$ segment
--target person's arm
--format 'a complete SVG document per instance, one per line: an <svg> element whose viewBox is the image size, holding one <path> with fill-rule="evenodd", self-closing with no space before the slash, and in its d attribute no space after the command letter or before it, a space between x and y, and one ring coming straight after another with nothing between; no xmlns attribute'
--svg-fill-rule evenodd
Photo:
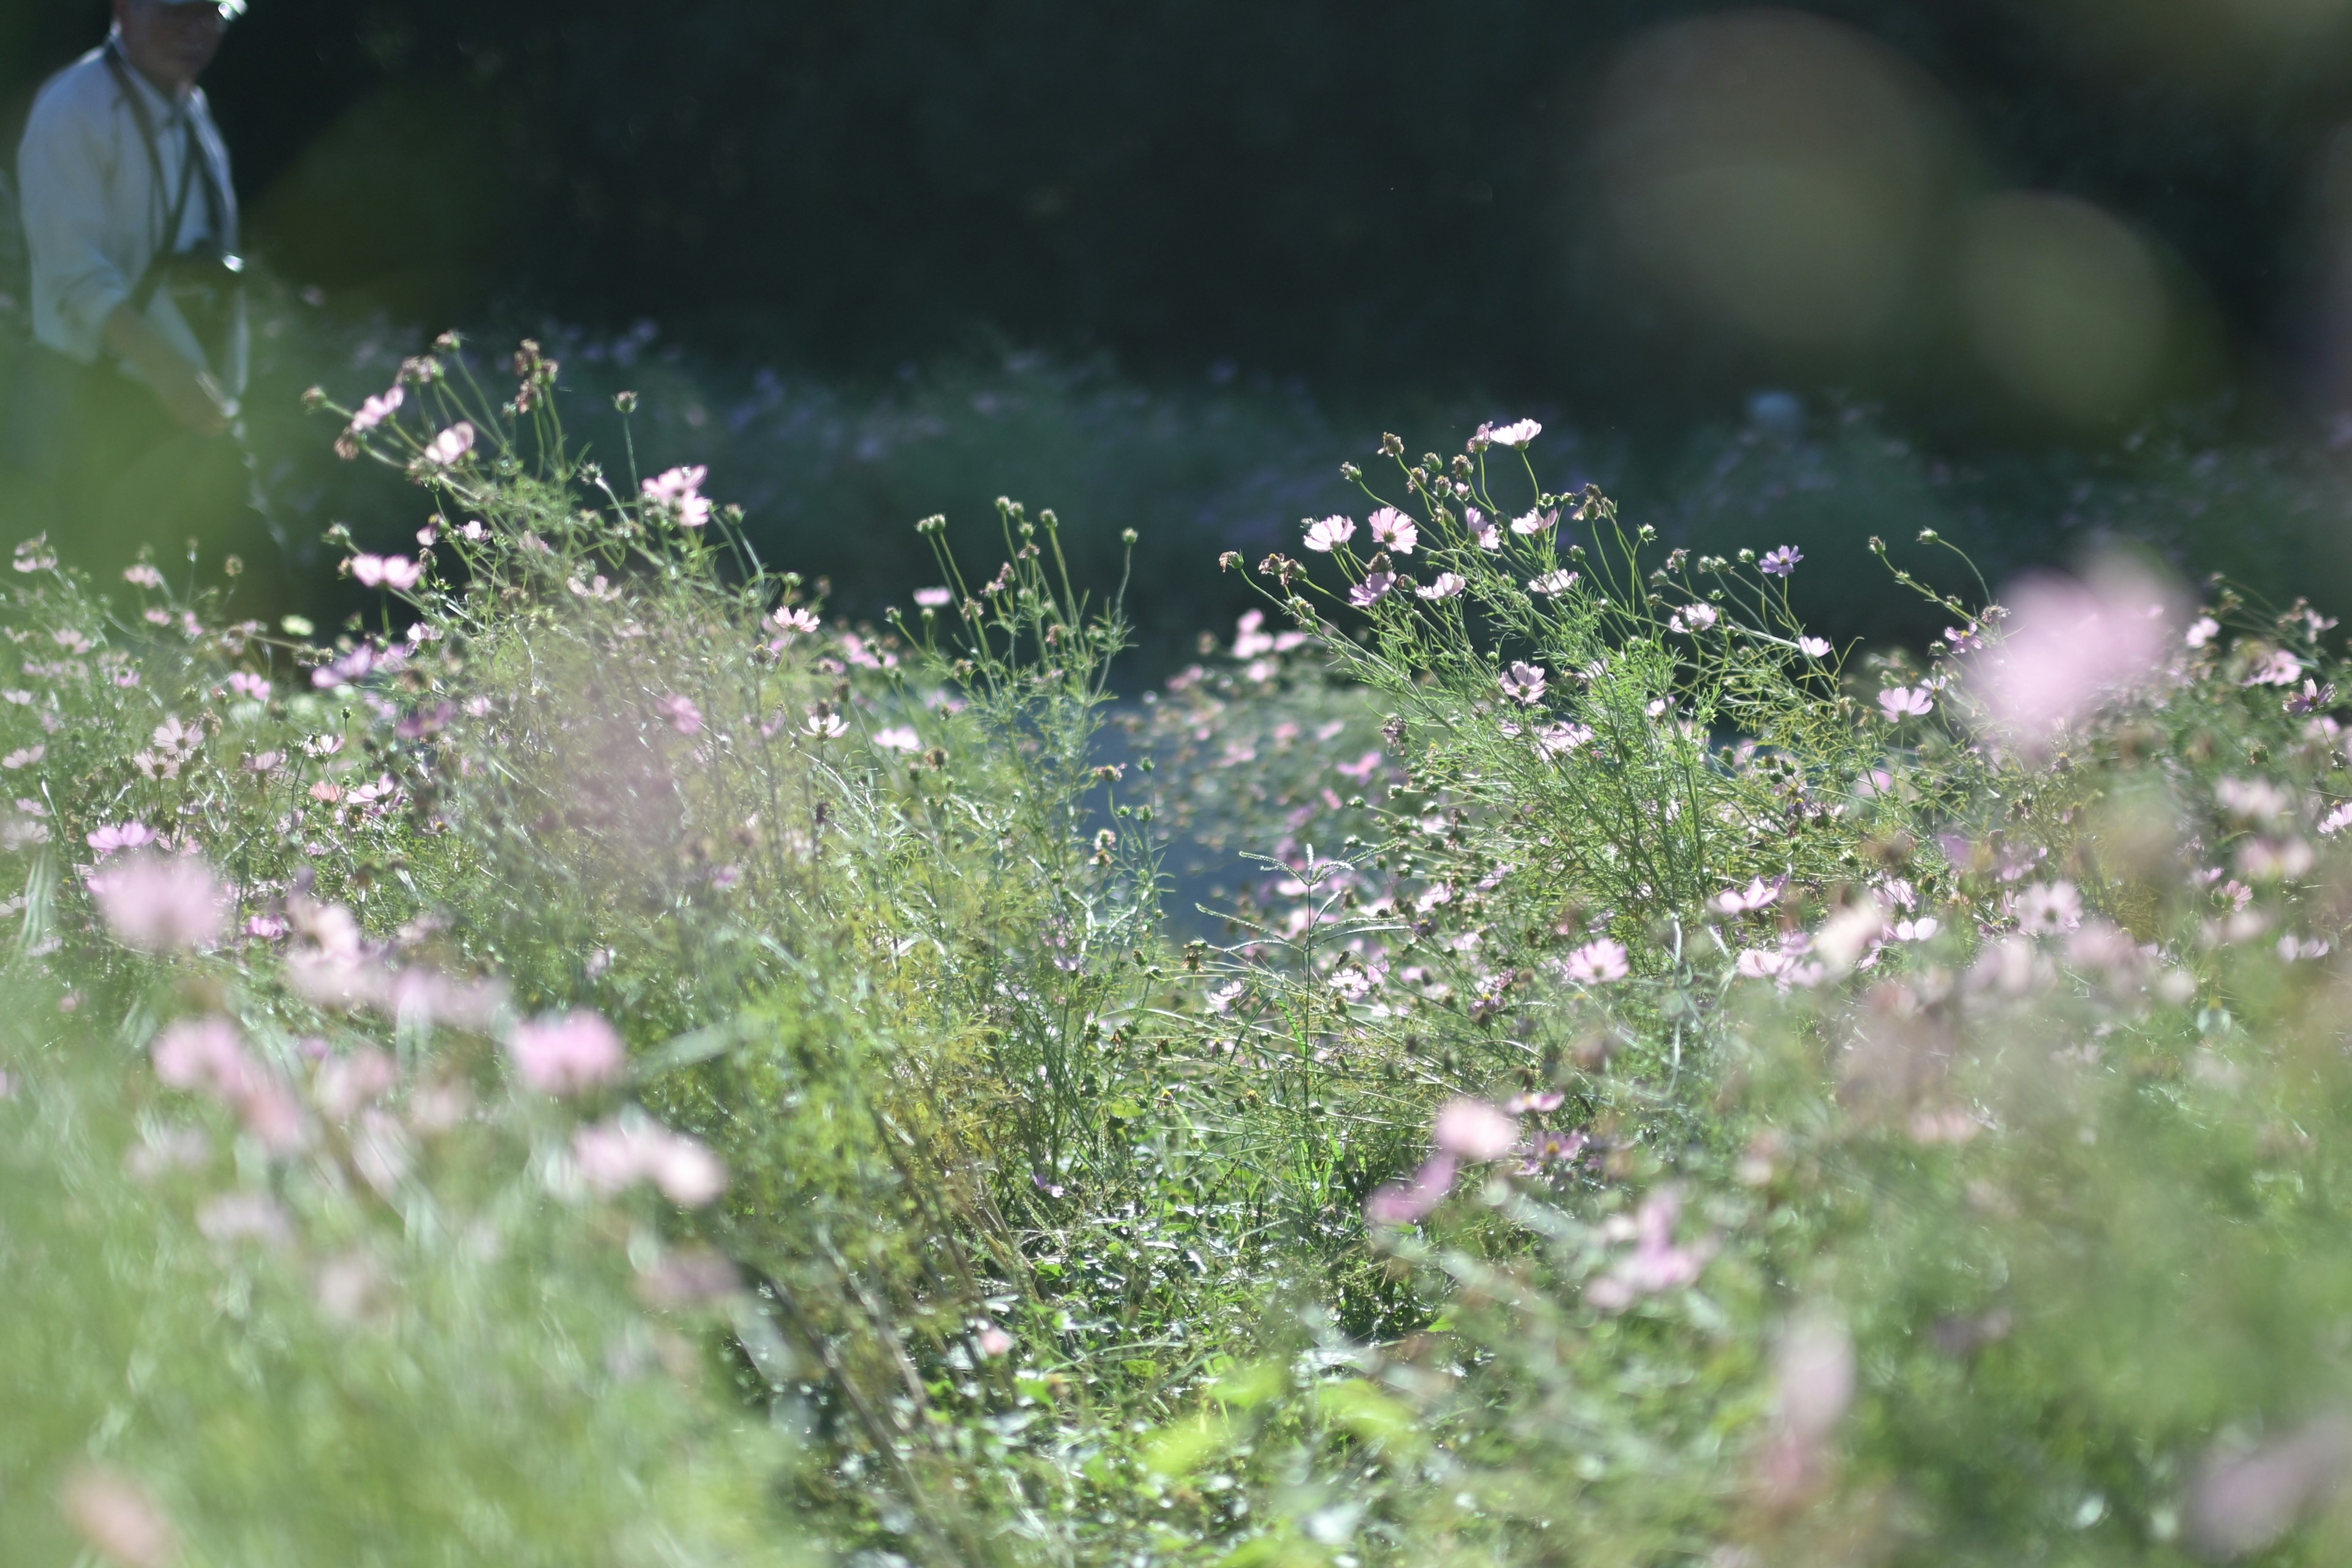
<svg viewBox="0 0 2352 1568"><path fill-rule="evenodd" d="M231 418L225 395L210 375L184 358L126 299L108 315L102 330L103 346L133 367L173 417L185 427L205 435L220 435L229 428Z"/></svg>
<svg viewBox="0 0 2352 1568"><path fill-rule="evenodd" d="M18 156L22 211L35 285L37 329L48 345L86 364L110 351L136 370L173 418L192 429L217 434L229 425L224 399L201 369L177 353L131 304L132 283L108 253L109 214L103 121L86 102L60 93L43 98L27 126Z"/></svg>

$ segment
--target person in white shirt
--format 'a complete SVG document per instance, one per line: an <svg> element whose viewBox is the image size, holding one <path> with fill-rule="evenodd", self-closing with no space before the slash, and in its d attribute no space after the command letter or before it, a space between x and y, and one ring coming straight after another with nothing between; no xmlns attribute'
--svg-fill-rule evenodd
<svg viewBox="0 0 2352 1568"><path fill-rule="evenodd" d="M36 100L18 153L19 189L31 275L34 338L81 365L109 357L145 385L180 425L209 435L226 431L243 387L247 351L236 274L238 216L226 152L197 79L220 47L227 14L219 0L114 0L115 29L106 43L50 79Z"/></svg>
<svg viewBox="0 0 2352 1568"><path fill-rule="evenodd" d="M18 190L30 279L33 345L16 391L10 443L21 465L39 469L65 554L103 571L121 564L106 557L147 543L177 543L177 533L236 536L251 532L241 459L230 440L249 368L236 202L226 149L197 80L215 58L241 0L112 0L113 28L104 43L51 78L37 96L17 155Z"/></svg>

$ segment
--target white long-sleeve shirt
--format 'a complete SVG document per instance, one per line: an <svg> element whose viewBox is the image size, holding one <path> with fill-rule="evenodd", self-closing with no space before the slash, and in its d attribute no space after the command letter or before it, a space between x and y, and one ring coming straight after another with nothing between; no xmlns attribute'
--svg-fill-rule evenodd
<svg viewBox="0 0 2352 1568"><path fill-rule="evenodd" d="M132 68L123 73L145 104L158 143L163 180L160 184L136 116L102 48L91 51L48 80L37 98L18 153L18 184L31 272L33 328L36 340L84 364L100 359L107 318L132 296L154 256L212 238L226 253L236 250L238 219L227 154L201 89L173 101ZM207 364L197 337L165 289L158 289L143 312L150 323L193 364ZM231 396L241 395L247 376L247 339L241 310L229 335L228 363L209 367ZM211 180L198 178L183 206L180 231L167 245L164 231L190 167L187 156L190 137Z"/></svg>

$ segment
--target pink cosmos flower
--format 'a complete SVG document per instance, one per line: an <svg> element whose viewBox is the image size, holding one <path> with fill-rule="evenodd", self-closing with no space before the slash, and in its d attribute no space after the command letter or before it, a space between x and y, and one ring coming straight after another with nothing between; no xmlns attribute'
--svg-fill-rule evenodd
<svg viewBox="0 0 2352 1568"><path fill-rule="evenodd" d="M1878 695L1878 701L1888 722L1899 722L1905 716L1925 716L1932 710L1934 705L1930 692L1926 687L1898 687L1884 689Z"/></svg>
<svg viewBox="0 0 2352 1568"><path fill-rule="evenodd" d="M396 384L383 394L366 397L358 411L352 416L348 428L352 435L362 434L376 427L401 407L404 401L404 390Z"/></svg>
<svg viewBox="0 0 2352 1568"><path fill-rule="evenodd" d="M1587 725L1566 722L1556 722L1537 731L1535 738L1538 747L1547 756L1558 758L1590 743L1594 739L1594 731Z"/></svg>
<svg viewBox="0 0 2352 1568"><path fill-rule="evenodd" d="M2293 686L2303 678L2305 667L2296 656L2284 649L2276 649L2270 654L2248 674L2242 684L2249 687L2259 685Z"/></svg>
<svg viewBox="0 0 2352 1568"><path fill-rule="evenodd" d="M614 1029L602 1016L583 1010L517 1026L507 1043L520 1078L532 1090L553 1095L571 1094L612 1080L624 1070L626 1061L625 1047Z"/></svg>
<svg viewBox="0 0 2352 1568"><path fill-rule="evenodd" d="M1349 597L1350 604L1360 608L1368 608L1376 604L1391 591L1397 580L1393 572L1374 572L1368 574L1362 582L1350 588Z"/></svg>
<svg viewBox="0 0 2352 1568"><path fill-rule="evenodd" d="M2085 716L2111 695L2130 690L2150 679L2171 649L2170 596L2167 588L2135 567L2112 561L2095 570L2087 581L2044 575L2027 579L2010 595L2011 621L2006 634L1974 658L1973 689L1995 721L2011 731L2024 745L2038 749L2052 743L2059 731Z"/></svg>
<svg viewBox="0 0 2352 1568"><path fill-rule="evenodd" d="M1383 506L1373 512L1369 521L1369 526L1373 539L1381 545L1400 555L1412 553L1418 542L1418 528L1413 521L1394 508Z"/></svg>
<svg viewBox="0 0 2352 1568"><path fill-rule="evenodd" d="M2029 935L2048 935L2074 930L2082 923L2083 909L2079 894L2073 883L2063 879L2027 887L2015 894L2014 908L2021 931Z"/></svg>
<svg viewBox="0 0 2352 1568"><path fill-rule="evenodd" d="M2184 642L2189 648L2202 648L2213 641L2221 631L2221 624L2214 618L2207 615L2199 618L2189 626L2184 636Z"/></svg>
<svg viewBox="0 0 2352 1568"><path fill-rule="evenodd" d="M933 609L948 606L953 600L953 591L944 586L933 586L915 590L912 596L918 606Z"/></svg>
<svg viewBox="0 0 2352 1568"><path fill-rule="evenodd" d="M1744 889L1727 889L1709 902L1723 914L1735 916L1766 908L1778 901L1783 883L1779 879L1769 883L1759 878L1754 879Z"/></svg>
<svg viewBox="0 0 2352 1568"><path fill-rule="evenodd" d="M704 728L704 718L697 706L688 696L674 693L658 704L658 710L667 717L673 728L682 734L690 735L699 732Z"/></svg>
<svg viewBox="0 0 2352 1568"><path fill-rule="evenodd" d="M234 693L254 700L266 701L271 693L272 686L270 680L245 671L236 671L227 676L226 686Z"/></svg>
<svg viewBox="0 0 2352 1568"><path fill-rule="evenodd" d="M474 447L477 433L469 422L460 421L438 434L426 447L424 453L425 460L437 466L446 467L453 466L467 455Z"/></svg>
<svg viewBox="0 0 2352 1568"><path fill-rule="evenodd" d="M165 585L161 574L152 564L142 562L125 569L122 574L124 580L133 584L152 590L160 590Z"/></svg>
<svg viewBox="0 0 2352 1568"><path fill-rule="evenodd" d="M1712 605L1696 603L1679 607L1670 616L1669 626L1672 631L1685 635L1693 635L1713 627L1719 618L1719 614Z"/></svg>
<svg viewBox="0 0 2352 1568"><path fill-rule="evenodd" d="M1433 1126L1433 1139L1440 1152L1471 1163L1485 1163L1502 1158L1517 1144L1519 1129L1515 1118L1485 1100L1459 1098L1448 1102L1439 1112Z"/></svg>
<svg viewBox="0 0 2352 1568"><path fill-rule="evenodd" d="M1589 985L1623 979L1629 975L1628 951L1622 942L1603 937L1586 943L1572 952L1565 961L1564 969L1567 978L1576 984Z"/></svg>
<svg viewBox="0 0 2352 1568"><path fill-rule="evenodd" d="M174 1020L159 1033L151 1047L151 1060L158 1079L168 1087L184 1092L206 1094L231 1104L246 1097L260 1076L247 1055L236 1026L225 1017Z"/></svg>
<svg viewBox="0 0 2352 1568"><path fill-rule="evenodd" d="M82 1466L68 1478L58 1494L58 1506L68 1525L88 1547L119 1568L169 1568L179 1557L178 1537L167 1515L144 1488L120 1471L98 1466Z"/></svg>
<svg viewBox="0 0 2352 1568"><path fill-rule="evenodd" d="M88 872L84 881L113 934L128 946L152 952L191 950L215 943L225 934L229 912L228 896L203 861L191 858L133 854L109 870Z"/></svg>
<svg viewBox="0 0 2352 1568"><path fill-rule="evenodd" d="M708 524L713 510L713 503L698 492L708 475L707 466L697 465L672 468L641 483L641 492L646 505L685 528L699 528Z"/></svg>
<svg viewBox="0 0 2352 1568"><path fill-rule="evenodd" d="M1633 1220L1635 1246L1604 1278L1587 1286L1586 1298L1605 1311L1623 1310L1639 1299L1686 1287L1696 1281L1715 1249L1708 1243L1687 1248L1675 1244L1675 1234L1681 1214L1680 1194L1670 1186L1643 1202Z"/></svg>
<svg viewBox="0 0 2352 1568"><path fill-rule="evenodd" d="M772 646L778 648L787 646L799 636L814 634L821 629L821 621L814 614L804 608L780 608L766 617L766 626L778 634L778 640Z"/></svg>
<svg viewBox="0 0 2352 1568"><path fill-rule="evenodd" d="M847 732L847 723L840 714L831 711L821 704L811 710L802 727L803 732L817 739L825 740L839 738Z"/></svg>
<svg viewBox="0 0 2352 1568"><path fill-rule="evenodd" d="M1505 695L1528 706L1535 706L1543 700L1547 685L1546 672L1541 667L1516 660L1499 679Z"/></svg>
<svg viewBox="0 0 2352 1568"><path fill-rule="evenodd" d="M983 1325L975 1337L975 1344L982 1355L992 1359L1008 1353L1014 1348L1015 1342L1012 1335L993 1323Z"/></svg>
<svg viewBox="0 0 2352 1568"><path fill-rule="evenodd" d="M1490 552L1498 552L1502 547L1501 529L1474 508L1465 510L1465 527L1475 543L1482 550Z"/></svg>
<svg viewBox="0 0 2352 1568"><path fill-rule="evenodd" d="M1385 1184L1366 1199L1365 1212L1368 1222L1375 1225L1400 1226L1417 1222L1434 1210L1451 1190L1458 1172L1458 1163L1454 1155L1443 1152L1432 1155L1408 1181Z"/></svg>
<svg viewBox="0 0 2352 1568"><path fill-rule="evenodd" d="M1458 574L1449 572L1440 574L1430 584L1415 589L1416 595L1425 600L1442 600L1459 595L1466 586L1466 580Z"/></svg>
<svg viewBox="0 0 2352 1568"><path fill-rule="evenodd" d="M2190 1482L2183 1522L2189 1542L2207 1559L2221 1560L2252 1556L2278 1540L2305 1518L2319 1511L2338 1490L2352 1462L2352 1423L2338 1414L2320 1416L2260 1447L2234 1452L2220 1448L2208 1456Z"/></svg>
<svg viewBox="0 0 2352 1568"><path fill-rule="evenodd" d="M1305 539L1305 548L1320 552L1329 552L1353 537L1356 526L1352 519L1336 514L1307 524Z"/></svg>
<svg viewBox="0 0 2352 1568"><path fill-rule="evenodd" d="M380 556L369 553L357 553L347 562L350 575L367 587L387 586L397 591L414 587L422 576L423 563L402 556Z"/></svg>
<svg viewBox="0 0 2352 1568"><path fill-rule="evenodd" d="M153 842L156 837L152 829L136 820L121 824L103 826L86 836L89 846L101 859L117 851L139 848Z"/></svg>
<svg viewBox="0 0 2352 1568"><path fill-rule="evenodd" d="M1511 448L1524 448L1539 435L1543 427L1538 421L1523 419L1501 426L1481 424L1473 444L1483 442Z"/></svg>
<svg viewBox="0 0 2352 1568"><path fill-rule="evenodd" d="M1530 537L1543 533L1557 524L1559 514L1557 510L1547 513L1532 510L1514 520L1510 525L1512 532Z"/></svg>
<svg viewBox="0 0 2352 1568"><path fill-rule="evenodd" d="M1540 595L1554 595L1567 592L1579 579L1579 574L1560 568L1530 580L1527 585L1529 592Z"/></svg>
<svg viewBox="0 0 2352 1568"><path fill-rule="evenodd" d="M40 762L46 754L46 745L37 744L30 747L17 750L0 757L0 769L14 771Z"/></svg>
<svg viewBox="0 0 2352 1568"><path fill-rule="evenodd" d="M874 743L885 749L908 753L918 752L922 750L922 743L917 731L910 726L884 728L873 735Z"/></svg>
<svg viewBox="0 0 2352 1568"><path fill-rule="evenodd" d="M1827 658L1832 650L1832 645L1825 639L1805 635L1798 639L1798 648L1807 657L1816 659Z"/></svg>
<svg viewBox="0 0 2352 1568"><path fill-rule="evenodd" d="M1801 551L1795 547L1784 545L1766 553L1759 563L1760 571L1766 574L1788 577L1803 558Z"/></svg>
<svg viewBox="0 0 2352 1568"><path fill-rule="evenodd" d="M723 1164L705 1144L635 1113L579 1128L573 1138L573 1156L583 1179L592 1190L609 1196L642 1182L651 1182L666 1197L683 1207L701 1207L716 1200L725 1190L728 1177Z"/></svg>

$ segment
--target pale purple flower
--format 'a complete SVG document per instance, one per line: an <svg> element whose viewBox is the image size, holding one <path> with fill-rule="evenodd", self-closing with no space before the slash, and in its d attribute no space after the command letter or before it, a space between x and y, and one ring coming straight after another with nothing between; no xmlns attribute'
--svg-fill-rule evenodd
<svg viewBox="0 0 2352 1568"><path fill-rule="evenodd" d="M477 433L470 422L460 421L438 434L426 447L424 453L425 458L436 466L448 467L456 464L474 448Z"/></svg>
<svg viewBox="0 0 2352 1568"><path fill-rule="evenodd" d="M154 952L195 949L217 942L225 933L229 913L228 897L207 867L195 858L133 854L109 870L88 872L84 881L112 932L128 946Z"/></svg>
<svg viewBox="0 0 2352 1568"><path fill-rule="evenodd" d="M1362 582L1350 588L1349 597L1350 604L1360 608L1368 608L1376 604L1391 591L1397 580L1393 573L1382 571L1369 574Z"/></svg>
<svg viewBox="0 0 2352 1568"><path fill-rule="evenodd" d="M674 693L659 703L659 710L668 720L673 728L682 734L690 735L699 732L704 727L704 718L698 706L686 695Z"/></svg>
<svg viewBox="0 0 2352 1568"><path fill-rule="evenodd" d="M1604 937L1588 942L1573 951L1565 961L1564 971L1569 981L1579 984L1591 985L1626 978L1630 973L1627 950L1622 942Z"/></svg>
<svg viewBox="0 0 2352 1568"><path fill-rule="evenodd" d="M1550 529L1557 523L1559 515L1557 509L1548 513L1533 510L1512 521L1510 527L1513 532L1525 536L1536 536Z"/></svg>
<svg viewBox="0 0 2352 1568"><path fill-rule="evenodd" d="M1807 657L1816 659L1827 658L1833 649L1832 644L1825 639L1810 636L1799 637L1797 645L1800 651Z"/></svg>
<svg viewBox="0 0 2352 1568"><path fill-rule="evenodd" d="M399 409L404 401L404 390L397 384L383 394L367 396L350 421L349 429L352 434L362 434L376 427Z"/></svg>
<svg viewBox="0 0 2352 1568"><path fill-rule="evenodd" d="M124 580L133 584L152 590L161 590L165 584L160 572L151 563L142 562L125 569L122 574Z"/></svg>
<svg viewBox="0 0 2352 1568"><path fill-rule="evenodd" d="M1305 537L1305 548L1320 552L1329 552L1353 537L1356 526L1352 520L1343 515L1335 514L1318 521L1311 521L1307 525Z"/></svg>
<svg viewBox="0 0 2352 1568"><path fill-rule="evenodd" d="M2318 831L2324 836L2334 837L2339 834L2348 826L2352 826L2352 803L2346 803L2336 806L2328 813L2318 825Z"/></svg>
<svg viewBox="0 0 2352 1568"><path fill-rule="evenodd" d="M924 748L918 733L911 726L887 727L875 732L872 738L875 744L885 749L908 753L919 752Z"/></svg>
<svg viewBox="0 0 2352 1568"><path fill-rule="evenodd" d="M1898 722L1906 716L1925 716L1933 710L1933 700L1927 687L1897 687L1881 689L1877 700L1889 722Z"/></svg>
<svg viewBox="0 0 2352 1568"><path fill-rule="evenodd" d="M1567 592L1578 581L1579 574L1560 568L1531 579L1527 585L1530 593L1541 595L1554 595Z"/></svg>
<svg viewBox="0 0 2352 1568"><path fill-rule="evenodd" d="M1712 605L1696 603L1679 607L1670 615L1669 628L1675 633L1693 635L1713 627L1719 618L1719 614Z"/></svg>
<svg viewBox="0 0 2352 1568"><path fill-rule="evenodd" d="M949 605L953 601L953 591L942 585L915 589L912 597L919 607L937 609Z"/></svg>
<svg viewBox="0 0 2352 1568"><path fill-rule="evenodd" d="M1713 907L1726 915L1736 916L1769 908L1779 900L1785 879L1777 879L1770 883L1758 877L1743 889L1727 889L1710 900Z"/></svg>
<svg viewBox="0 0 2352 1568"><path fill-rule="evenodd" d="M1425 600L1442 600L1459 595L1466 586L1466 579L1454 573L1443 572L1430 584L1415 589L1416 595Z"/></svg>
<svg viewBox="0 0 2352 1568"><path fill-rule="evenodd" d="M2198 618L2188 629L2184 636L2185 645L2192 648L2203 648L2218 637L2221 629L2220 622L2208 615Z"/></svg>
<svg viewBox="0 0 2352 1568"><path fill-rule="evenodd" d="M266 701L272 691L271 682L266 679L246 671L235 671L228 676L226 683L229 690L239 696L258 701Z"/></svg>
<svg viewBox="0 0 2352 1568"><path fill-rule="evenodd" d="M1547 686L1547 674L1541 667L1516 660L1499 679L1504 695L1528 706L1534 706L1542 700Z"/></svg>
<svg viewBox="0 0 2352 1568"><path fill-rule="evenodd" d="M1459 1097L1441 1109L1433 1126L1433 1140L1442 1152L1474 1163L1497 1160L1513 1150L1518 1140L1518 1124L1514 1118L1488 1101Z"/></svg>
<svg viewBox="0 0 2352 1568"><path fill-rule="evenodd" d="M2340 1488L2352 1458L2352 1422L2333 1414L2316 1417L2293 1431L2250 1450L2210 1453L2189 1485L2183 1523L2189 1543L2209 1558L2241 1558L2259 1552L2326 1505Z"/></svg>
<svg viewBox="0 0 2352 1568"><path fill-rule="evenodd" d="M520 1079L533 1091L564 1096L609 1081L625 1070L627 1057L622 1038L609 1022L595 1013L583 1010L518 1025L508 1039L508 1048Z"/></svg>
<svg viewBox="0 0 2352 1568"><path fill-rule="evenodd" d="M2048 935L2074 930L2082 922L2083 908L2079 893L2072 882L2062 879L2047 883L2034 884L2020 890L2014 897L2014 910L2021 931L2029 935Z"/></svg>
<svg viewBox="0 0 2352 1568"><path fill-rule="evenodd" d="M1383 506L1373 512L1369 521L1370 532L1376 542L1400 555L1412 553L1418 542L1418 529L1414 521L1394 508Z"/></svg>
<svg viewBox="0 0 2352 1568"><path fill-rule="evenodd" d="M1475 543L1482 550L1490 552L1498 552L1502 547L1502 536L1500 528L1474 507L1465 510L1465 527Z"/></svg>
<svg viewBox="0 0 2352 1568"><path fill-rule="evenodd" d="M1543 427L1538 421L1523 419L1499 426L1482 424L1477 432L1477 440L1511 448L1524 448L1539 435Z"/></svg>
<svg viewBox="0 0 2352 1568"><path fill-rule="evenodd" d="M780 607L766 617L765 626L779 636L772 647L779 649L789 645L800 636L814 634L821 629L822 623L818 616L804 607Z"/></svg>
<svg viewBox="0 0 2352 1568"><path fill-rule="evenodd" d="M46 754L46 745L37 744L31 747L16 750L0 758L0 769L14 771L39 763Z"/></svg>
<svg viewBox="0 0 2352 1568"><path fill-rule="evenodd" d="M1766 553L1759 562L1759 570L1767 574L1787 578L1804 557L1797 547L1785 545Z"/></svg>

